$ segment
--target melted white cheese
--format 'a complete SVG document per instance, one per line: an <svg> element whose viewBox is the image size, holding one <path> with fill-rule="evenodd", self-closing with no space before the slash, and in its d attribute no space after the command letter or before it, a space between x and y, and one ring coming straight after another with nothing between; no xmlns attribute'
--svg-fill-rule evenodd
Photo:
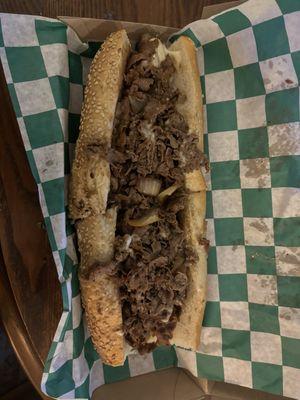
<svg viewBox="0 0 300 400"><path fill-rule="evenodd" d="M158 67L166 58L168 54L172 59L176 67L179 65L181 60L181 56L179 51L172 51L168 50L164 44L159 40L158 41L159 43L157 47L153 56L153 66Z"/></svg>

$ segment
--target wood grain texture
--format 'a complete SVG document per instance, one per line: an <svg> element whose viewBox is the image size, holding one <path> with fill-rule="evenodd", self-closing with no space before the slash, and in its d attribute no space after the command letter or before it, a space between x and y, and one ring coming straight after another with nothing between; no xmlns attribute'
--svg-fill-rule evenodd
<svg viewBox="0 0 300 400"><path fill-rule="evenodd" d="M0 3L0 12L12 13L25 14L30 14L39 15L42 13L43 7L43 0L1 0Z"/></svg>
<svg viewBox="0 0 300 400"><path fill-rule="evenodd" d="M39 395L39 398L36 394L35 398L49 399L43 395L40 389L40 382L42 377L43 365L28 334L28 332L19 312L18 307L16 303L14 294L12 290L4 263L4 259L0 248L0 317L5 327L7 335L10 339L12 346L23 369L25 371ZM11 399L22 398L21 396L17 398L18 391L12 392L6 397ZM27 399L28 392L24 398ZM5 399L2 396L1 399Z"/></svg>
<svg viewBox="0 0 300 400"><path fill-rule="evenodd" d="M5 12L33 14L56 18L58 16L75 16L123 20L135 22L141 22L167 26L180 27L200 18L203 6L220 2L224 2L229 0L2 0L0 3L0 11Z"/></svg>
<svg viewBox="0 0 300 400"><path fill-rule="evenodd" d="M5 264L12 289L22 318L41 361L45 359L61 314L61 300L60 289L47 235L42 223L43 219L39 204L37 188L30 170L14 113L10 101L2 70L0 70L0 108L1 112L0 125L0 240Z"/></svg>
<svg viewBox="0 0 300 400"><path fill-rule="evenodd" d="M82 1L78 0L66 1L47 0L44 11L45 13L50 15L79 15L87 17L95 17L109 19L120 19L128 21L148 23L169 26L180 27L196 19L200 18L204 1L194 0L187 1L183 0L170 0L166 1L158 0L125 0L119 1L115 0L97 1Z"/></svg>

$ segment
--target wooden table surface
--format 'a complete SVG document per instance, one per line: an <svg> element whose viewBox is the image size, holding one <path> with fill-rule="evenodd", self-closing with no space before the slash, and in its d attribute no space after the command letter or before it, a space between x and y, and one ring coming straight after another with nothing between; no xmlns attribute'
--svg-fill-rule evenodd
<svg viewBox="0 0 300 400"><path fill-rule="evenodd" d="M21 363L35 386L39 388L44 361L46 357L61 314L62 306L60 290L47 236L42 221L43 220L39 204L37 189L30 171L15 117L9 98L2 69L0 73L0 237L1 248L0 257L0 310L3 321ZM168 26L181 27L190 22L200 18L203 6L225 0L79 0L0 0L0 12L24 13L54 17L61 15L117 19L142 22Z"/></svg>
<svg viewBox="0 0 300 400"><path fill-rule="evenodd" d="M201 17L203 6L219 3L224 3L229 0L0 0L0 12L7 12L27 14L33 14L56 18L58 16L75 16L124 20L128 21L149 23L168 26L181 27Z"/></svg>

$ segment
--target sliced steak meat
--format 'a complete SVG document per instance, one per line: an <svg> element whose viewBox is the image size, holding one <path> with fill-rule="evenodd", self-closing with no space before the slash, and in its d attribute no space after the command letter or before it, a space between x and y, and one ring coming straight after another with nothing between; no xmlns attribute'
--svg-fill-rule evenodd
<svg viewBox="0 0 300 400"><path fill-rule="evenodd" d="M149 91L152 84L153 84L154 80L153 78L137 78L137 79L133 81L133 85L136 85L138 88L139 89L145 92Z"/></svg>
<svg viewBox="0 0 300 400"><path fill-rule="evenodd" d="M168 109L169 105L166 103L164 103L154 97L152 97L146 105L144 111L144 119L152 123L156 122L157 117Z"/></svg>
<svg viewBox="0 0 300 400"><path fill-rule="evenodd" d="M187 245L181 223L180 215L185 207L186 193L182 188L162 201L158 197L143 194L138 189L138 182L144 177L151 177L161 182L161 191L173 185L183 186L184 172L189 172L203 164L203 154L199 151L197 137L190 132L188 125L184 118L176 109L176 104L182 97L171 83L175 68L169 55L157 68L152 64L153 55L158 44L158 40L147 35L143 35L137 46L137 50L129 57L124 78L124 85L117 108L112 144L113 150L107 154L111 165L111 188L109 196L109 206L118 205L117 231L114 258L110 264L105 267L108 273L113 274L118 279L122 306L124 335L127 341L142 354L150 351L160 344L169 344L185 301L188 284L188 269L190 264L195 261L196 256ZM154 209L158 218L149 224L143 222Z"/></svg>
<svg viewBox="0 0 300 400"><path fill-rule="evenodd" d="M158 45L158 40L155 38L151 37L151 35L147 33L146 33L142 35L138 43L137 42L137 47L138 53L141 53L145 55L146 56L151 57L154 53Z"/></svg>

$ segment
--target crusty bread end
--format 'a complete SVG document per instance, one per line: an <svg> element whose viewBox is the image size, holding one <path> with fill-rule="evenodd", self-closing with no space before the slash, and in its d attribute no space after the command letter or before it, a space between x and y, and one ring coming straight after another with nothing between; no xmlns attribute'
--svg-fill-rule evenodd
<svg viewBox="0 0 300 400"><path fill-rule="evenodd" d="M197 135L199 139L199 147L202 152L203 150L203 119L202 94L194 44L191 39L185 36L182 36L170 46L169 50L180 53L179 62L174 61L176 72L174 79L174 83L181 94L185 95L185 101L181 102L177 104L177 109L185 118L189 126L189 131ZM206 190L206 186L204 178L200 170L195 170L192 172L186 174L185 181L186 188L192 192L197 192L202 190Z"/></svg>
<svg viewBox="0 0 300 400"><path fill-rule="evenodd" d="M123 365L125 358L125 343L123 335L121 305L119 297L119 290L117 285L111 277L98 270L96 270L90 274L89 279L80 276L80 283L82 300L86 313L87 322L94 346L104 363L115 366Z"/></svg>
<svg viewBox="0 0 300 400"><path fill-rule="evenodd" d="M181 315L174 332L173 339L173 343L179 346L188 349L198 350L200 343L200 336L203 317L205 308L206 290L207 262L207 256L205 248L201 241L205 234L206 187L204 178L200 169L199 169L185 175L185 181L186 187L190 193L187 198L184 213L184 226L186 239L187 243L191 246L197 256L197 260L190 265L189 272L189 284L186 298ZM199 138L199 148L203 152L203 124L202 95L196 58L195 46L189 38L182 36L170 46L169 50L180 53L180 62L174 62L176 68L176 72L174 82L181 94L185 95L185 101L177 105L178 110L185 118L189 126L189 132L196 134Z"/></svg>
<svg viewBox="0 0 300 400"><path fill-rule="evenodd" d="M83 108L81 114L80 133L76 145L75 158L73 164L70 185L69 206L70 216L76 221L76 227L81 260L79 274L82 302L86 312L86 317L94 346L105 363L116 366L124 363L125 355L125 346L122 327L122 314L118 284L100 266L109 263L113 257L116 222L116 209L106 210L108 193L110 188L110 168L107 156L111 143L114 116L117 102L123 81L123 76L130 48L130 42L124 29L112 34L105 42L94 58L87 81Z"/></svg>
<svg viewBox="0 0 300 400"><path fill-rule="evenodd" d="M101 264L109 263L113 256L117 213L116 208L111 208L106 213L95 216L91 216L80 221L77 225L77 232L80 252L82 261L80 267L79 274L82 302L85 309L87 322L93 343L97 351L101 356L105 363L116 366L124 364L125 354L125 345L122 326L122 313L117 282L110 276L102 270Z"/></svg>
<svg viewBox="0 0 300 400"><path fill-rule="evenodd" d="M73 164L70 185L69 208L70 215L74 220L105 212L110 185L110 168L107 159L107 152L110 147L116 106L123 81L123 76L130 48L130 43L125 30L120 30L110 35L95 56L90 69L85 90L84 102L81 114L80 133L76 144L75 157Z"/></svg>

